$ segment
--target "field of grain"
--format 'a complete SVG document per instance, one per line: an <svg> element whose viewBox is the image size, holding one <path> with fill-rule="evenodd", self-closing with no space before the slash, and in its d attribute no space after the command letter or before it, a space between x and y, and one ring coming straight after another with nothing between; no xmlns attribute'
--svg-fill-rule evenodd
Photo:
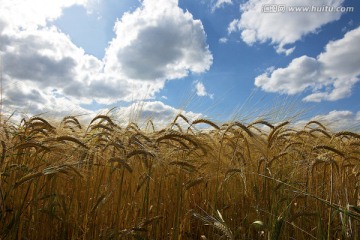
<svg viewBox="0 0 360 240"><path fill-rule="evenodd" d="M299 128L288 122L272 123L260 120L251 123L231 122L220 124L202 118L192 122L180 114L165 128L157 129L150 120L141 128L133 122L121 127L115 118L100 114L86 126L82 125L76 117L70 116L64 118L61 123L55 123L40 117L34 117L15 123L6 122L1 125L0 178L0 239L227 239L360 239L360 203L359 199L360 175L360 135L353 132L331 132L320 122L312 121Z"/></svg>

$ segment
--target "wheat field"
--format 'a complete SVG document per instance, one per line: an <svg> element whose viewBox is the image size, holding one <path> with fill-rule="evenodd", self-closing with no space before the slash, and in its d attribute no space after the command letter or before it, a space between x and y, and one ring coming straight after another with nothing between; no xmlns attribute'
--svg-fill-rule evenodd
<svg viewBox="0 0 360 240"><path fill-rule="evenodd" d="M360 203L359 199L360 175L360 135L354 132L331 132L319 121L310 121L299 129L289 122L273 123L261 120L250 123L230 122L219 124L206 119L190 121L180 113L167 127L158 130L150 120L141 129L134 121L122 127L116 119L107 115L98 115L85 127L75 116L67 116L59 124L37 116L14 123L6 122L1 124L0 171L0 239L210 239L360 239Z"/></svg>

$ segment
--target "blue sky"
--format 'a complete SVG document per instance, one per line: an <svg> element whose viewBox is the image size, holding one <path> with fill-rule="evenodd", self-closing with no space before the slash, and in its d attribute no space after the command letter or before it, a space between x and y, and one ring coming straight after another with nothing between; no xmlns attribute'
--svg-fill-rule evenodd
<svg viewBox="0 0 360 240"><path fill-rule="evenodd" d="M305 111L298 120L322 119L336 123L346 128L360 121L359 99L360 95L360 2L353 0L252 0L248 1L228 0L142 0L70 0L62 1L28 0L0 1L0 47L3 81L3 107L8 114L14 111L28 115L45 113L60 116L83 113L90 116L115 106L122 118L142 120L151 117L160 124L168 122L181 111L192 119L203 117L218 121L227 121L236 117L248 121L258 117L271 118L275 121L294 115L300 111ZM290 7L326 6L335 8L331 11L313 12L292 12ZM265 6L284 6L283 12L264 12ZM277 114L272 110L274 106L284 109ZM336 11L335 7L352 7L341 11ZM264 116L267 111L274 113Z"/></svg>

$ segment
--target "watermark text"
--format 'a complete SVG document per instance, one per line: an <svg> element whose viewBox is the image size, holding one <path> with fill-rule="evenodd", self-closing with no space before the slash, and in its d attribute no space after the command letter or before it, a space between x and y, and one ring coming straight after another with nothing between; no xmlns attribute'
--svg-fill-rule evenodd
<svg viewBox="0 0 360 240"><path fill-rule="evenodd" d="M329 6L325 5L319 6L288 6L284 4L263 4L262 7L261 11L264 13L275 13L296 12L306 12L315 13L338 12L342 13L347 12L354 12L354 7L334 6Z"/></svg>

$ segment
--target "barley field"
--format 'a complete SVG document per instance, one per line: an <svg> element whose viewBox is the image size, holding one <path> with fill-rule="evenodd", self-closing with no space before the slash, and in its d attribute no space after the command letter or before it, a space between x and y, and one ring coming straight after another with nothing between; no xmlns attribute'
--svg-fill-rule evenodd
<svg viewBox="0 0 360 240"><path fill-rule="evenodd" d="M158 129L150 120L141 128L133 121L126 126L120 125L116 119L107 115L98 115L87 125L83 125L75 116L68 116L58 123L37 116L14 123L4 121L1 126L0 169L0 239L172 239L272 239L360 239L360 203L359 199L360 175L360 134L353 132L331 132L322 122L312 121L301 127L296 127L290 122L273 123L261 120L250 123L237 122L217 123L204 119L190 121L180 113L166 128Z"/></svg>

